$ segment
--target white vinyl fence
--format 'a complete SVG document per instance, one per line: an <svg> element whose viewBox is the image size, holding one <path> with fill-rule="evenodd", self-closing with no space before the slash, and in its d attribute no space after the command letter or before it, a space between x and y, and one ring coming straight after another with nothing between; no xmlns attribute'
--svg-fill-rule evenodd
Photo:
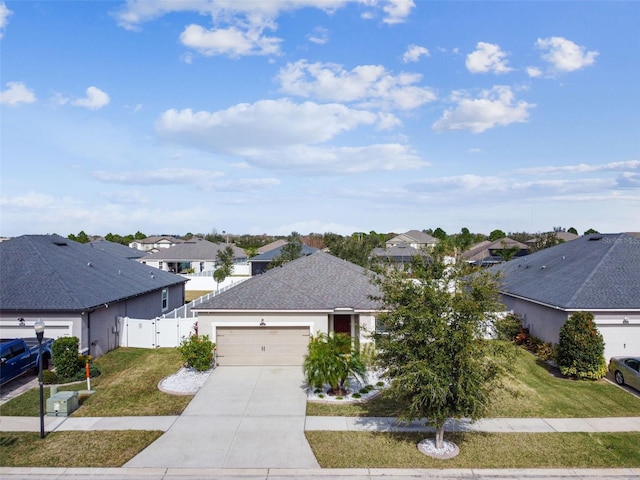
<svg viewBox="0 0 640 480"><path fill-rule="evenodd" d="M179 346L182 340L194 333L194 325L197 321L197 317L185 318L167 318L145 319L137 319L126 317L121 317L122 325L120 339L120 346L144 348L174 347Z"/></svg>

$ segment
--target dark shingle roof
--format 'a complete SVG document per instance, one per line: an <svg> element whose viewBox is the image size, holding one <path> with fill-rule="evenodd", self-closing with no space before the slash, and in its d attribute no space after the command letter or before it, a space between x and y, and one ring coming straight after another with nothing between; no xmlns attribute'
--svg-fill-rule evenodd
<svg viewBox="0 0 640 480"><path fill-rule="evenodd" d="M0 310L67 311L81 311L104 304L140 295L185 282L184 278L144 265L108 251L75 242L56 235L26 235L0 243L0 277L2 281L0 292Z"/></svg>
<svg viewBox="0 0 640 480"><path fill-rule="evenodd" d="M125 246L125 245L104 240L98 240L85 244L91 248L95 248L118 255L122 256L129 259L137 259L143 257L146 253L139 250Z"/></svg>
<svg viewBox="0 0 640 480"><path fill-rule="evenodd" d="M368 311L377 310L380 306L369 297L380 294L378 289L369 282L370 272L354 264L318 250L309 256L299 258L286 264L282 267L273 269L252 278L228 290L196 307L197 310L325 310L331 310L341 307L346 307Z"/></svg>
<svg viewBox="0 0 640 480"><path fill-rule="evenodd" d="M503 280L502 292L565 309L640 309L640 239L628 234L598 234L589 235L513 260L492 268L502 272Z"/></svg>
<svg viewBox="0 0 640 480"><path fill-rule="evenodd" d="M380 257L401 262L410 262L414 256L419 256L428 257L429 255L425 252L412 247L404 242L396 245L383 248L374 248L371 253L370 257Z"/></svg>
<svg viewBox="0 0 640 480"><path fill-rule="evenodd" d="M250 258L248 261L251 262L270 262L280 255L284 246L289 242L285 242L285 244ZM303 256L307 256L319 250L308 246L303 244L301 252Z"/></svg>
<svg viewBox="0 0 640 480"><path fill-rule="evenodd" d="M199 238L194 238L169 248L161 249L155 253L144 256L142 260L185 261L215 261L219 251L223 250L228 246L232 247L235 259L246 258L244 250L232 244L215 243Z"/></svg>

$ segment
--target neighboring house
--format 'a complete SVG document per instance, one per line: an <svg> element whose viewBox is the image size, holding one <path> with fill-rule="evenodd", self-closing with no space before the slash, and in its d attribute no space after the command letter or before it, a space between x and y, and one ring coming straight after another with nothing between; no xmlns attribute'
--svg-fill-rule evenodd
<svg viewBox="0 0 640 480"><path fill-rule="evenodd" d="M426 233L416 230L411 230L392 238L385 243L387 248L405 244L415 249L432 249L438 244L438 239Z"/></svg>
<svg viewBox="0 0 640 480"><path fill-rule="evenodd" d="M492 241L487 240L477 243L461 254L462 259L468 263L480 266L488 266L498 264L505 261L501 253L507 250L517 249L513 254L513 259L527 255L529 251L529 247L527 245L507 237Z"/></svg>
<svg viewBox="0 0 640 480"><path fill-rule="evenodd" d="M2 282L0 293L0 337L34 337L33 324L40 317L46 324L45 337L54 338L65 336L79 337L81 350L97 358L120 344L121 321L124 316L148 319L155 318L184 304L184 278L140 264L125 257L87 244L81 244L57 235L26 235L0 243L0 275Z"/></svg>
<svg viewBox="0 0 640 480"><path fill-rule="evenodd" d="M281 248L282 247L288 243L288 241L284 239L280 239L272 242L257 249L258 254L262 254L268 252L277 248Z"/></svg>
<svg viewBox="0 0 640 480"><path fill-rule="evenodd" d="M370 272L356 265L320 251L287 263L248 280L195 307L197 313L199 334L208 334L216 344L219 365L301 365L307 350L310 336L322 332L338 332L345 333L362 342L370 341L366 332L374 331L376 314L379 310L379 304L371 297L380 295L379 291L370 281Z"/></svg>
<svg viewBox="0 0 640 480"><path fill-rule="evenodd" d="M640 234L600 234L588 235L491 268L502 274L501 296L507 308L522 316L531 333L545 341L557 343L559 339L559 330L573 312L584 311L593 313L596 325L604 338L606 359L615 356L640 354Z"/></svg>
<svg viewBox="0 0 640 480"><path fill-rule="evenodd" d="M149 236L144 239L132 241L128 246L144 252L154 252L173 247L183 242L181 239L171 236Z"/></svg>
<svg viewBox="0 0 640 480"><path fill-rule="evenodd" d="M415 256L419 256L428 257L429 255L422 249L417 249L406 244L397 244L397 245L384 248L374 248L370 255L371 259L384 261L398 266L403 265L410 264Z"/></svg>
<svg viewBox="0 0 640 480"><path fill-rule="evenodd" d="M142 257L146 254L141 251L134 248L128 247L124 245L104 240L96 240L84 245L95 248L127 258L131 260L136 260Z"/></svg>
<svg viewBox="0 0 640 480"><path fill-rule="evenodd" d="M566 242L574 240L580 237L579 235L570 232L560 231L558 232L550 232L547 234L553 234L559 242ZM541 238L535 237L524 242L528 245L535 246Z"/></svg>
<svg viewBox="0 0 640 480"><path fill-rule="evenodd" d="M216 266L218 253L223 250L228 246L232 247L234 262L238 263L247 261L247 256L244 250L232 244L218 243L213 243L201 238L193 238L169 248L161 250L138 259L139 262L159 269L176 273L185 273L191 270L196 273L215 270Z"/></svg>
<svg viewBox="0 0 640 480"><path fill-rule="evenodd" d="M248 261L251 267L251 276L259 275L267 271L271 262L281 254L282 249L288 242L284 241L284 244L269 250L254 257L251 257ZM307 256L319 250L316 249L303 244L301 253L303 256Z"/></svg>

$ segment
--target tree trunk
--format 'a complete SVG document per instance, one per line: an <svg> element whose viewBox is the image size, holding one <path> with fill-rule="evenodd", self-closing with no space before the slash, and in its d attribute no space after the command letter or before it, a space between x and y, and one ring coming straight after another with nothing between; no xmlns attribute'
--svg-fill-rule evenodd
<svg viewBox="0 0 640 480"><path fill-rule="evenodd" d="M437 449L443 449L444 433L445 426L443 422L441 425L436 426L435 439L435 445Z"/></svg>

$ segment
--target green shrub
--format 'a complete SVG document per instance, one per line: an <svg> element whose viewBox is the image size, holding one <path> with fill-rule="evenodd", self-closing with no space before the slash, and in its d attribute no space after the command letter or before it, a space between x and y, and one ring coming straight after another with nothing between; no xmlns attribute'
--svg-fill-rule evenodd
<svg viewBox="0 0 640 480"><path fill-rule="evenodd" d="M55 339L52 348L57 376L61 379L66 379L75 377L78 370L78 359L79 339L76 337L63 337Z"/></svg>
<svg viewBox="0 0 640 480"><path fill-rule="evenodd" d="M209 370L212 366L215 344L209 339L208 335L193 335L183 340L178 349L182 356L185 366L201 371Z"/></svg>
<svg viewBox="0 0 640 480"><path fill-rule="evenodd" d="M57 384L58 382L58 377L56 373L56 372L48 370L43 370L43 383L46 384Z"/></svg>
<svg viewBox="0 0 640 480"><path fill-rule="evenodd" d="M554 359L554 348L551 342L547 342L545 343L541 343L538 347L535 353L538 357L545 361Z"/></svg>
<svg viewBox="0 0 640 480"><path fill-rule="evenodd" d="M510 341L514 341L519 333L521 333L522 323L522 317L516 314L510 313L504 317L496 320L495 325L495 330L498 340Z"/></svg>
<svg viewBox="0 0 640 480"><path fill-rule="evenodd" d="M358 393L354 393L352 396L352 398L356 399L360 399L361 397L362 396Z"/></svg>
<svg viewBox="0 0 640 480"><path fill-rule="evenodd" d="M309 344L308 353L305 357L303 367L306 382L311 387L321 388L326 384L330 386L332 395L343 395L347 393L348 379L351 375L362 380L366 373L366 366L361 358L358 345L354 343L350 337L344 334L332 332L328 334L319 333L317 337L312 337Z"/></svg>
<svg viewBox="0 0 640 480"><path fill-rule="evenodd" d="M604 357L604 341L595 324L593 314L586 312L576 312L570 316L566 323L561 327L557 349L557 363L560 370L563 375L581 379L598 379L604 377L607 371L606 361Z"/></svg>

